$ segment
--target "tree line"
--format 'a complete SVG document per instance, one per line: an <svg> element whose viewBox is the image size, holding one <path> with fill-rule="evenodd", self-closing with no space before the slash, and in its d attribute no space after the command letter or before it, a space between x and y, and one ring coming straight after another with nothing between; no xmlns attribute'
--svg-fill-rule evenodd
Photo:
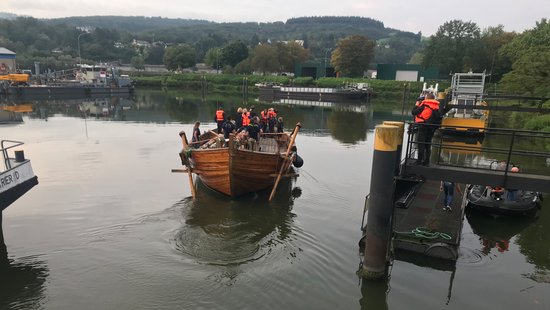
<svg viewBox="0 0 550 310"><path fill-rule="evenodd" d="M475 22L455 20L445 22L434 35L426 38L421 35L387 28L380 21L362 17L306 17L290 19L286 22L260 23L216 23L207 21L136 17L104 17L98 16L43 20L30 17L0 18L0 45L17 53L17 60L20 67L25 69L32 68L35 61L39 61L43 67L54 70L74 67L80 53L84 62L111 62L131 63L138 69L147 64L162 64L172 70L190 67L201 61L225 73L249 73L254 71L266 74L271 73L292 72L295 65L306 61L329 62L344 76L362 76L365 71L379 63L413 63L437 67L443 78L447 79L450 73L471 71L478 72L485 71L491 74L489 78L490 82L500 82L501 88L510 92L540 96L548 96L550 92L550 48L547 43L550 36L550 25L546 19L536 22L534 27L521 33L505 31L502 25L481 29ZM85 29L81 26L91 26L91 30ZM141 41L149 44L133 44Z"/></svg>

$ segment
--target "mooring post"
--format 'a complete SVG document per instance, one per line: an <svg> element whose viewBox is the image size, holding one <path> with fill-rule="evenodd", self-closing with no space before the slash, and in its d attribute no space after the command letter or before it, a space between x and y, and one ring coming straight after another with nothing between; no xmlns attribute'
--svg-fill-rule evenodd
<svg viewBox="0 0 550 310"><path fill-rule="evenodd" d="M7 249L4 240L2 222L2 211L0 211L0 261L5 257L7 256Z"/></svg>
<svg viewBox="0 0 550 310"><path fill-rule="evenodd" d="M359 272L362 277L368 279L377 279L381 278L385 275L386 267L386 261L391 231L391 218L393 210L394 180L394 176L399 138L399 126L383 125L376 125L375 132L374 149L371 176L369 207L366 229L366 233L364 257L362 268Z"/></svg>
<svg viewBox="0 0 550 310"><path fill-rule="evenodd" d="M398 139L396 162L395 171L395 176L398 176L400 172L400 166L402 154L402 149L404 133L404 128L405 124L404 122L392 121L383 121L383 125L386 125L395 126L399 128L398 135L397 139Z"/></svg>

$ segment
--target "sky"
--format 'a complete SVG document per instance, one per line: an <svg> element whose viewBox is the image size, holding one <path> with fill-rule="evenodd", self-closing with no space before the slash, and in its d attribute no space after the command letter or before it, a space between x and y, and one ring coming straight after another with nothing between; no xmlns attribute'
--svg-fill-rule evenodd
<svg viewBox="0 0 550 310"><path fill-rule="evenodd" d="M441 0L437 1L417 0L288 0L208 0L204 1L164 0L147 1L139 0L0 0L0 11L39 18L53 18L75 16L108 15L135 16L148 16L206 20L216 22L266 22L285 21L290 18L309 16L354 16L369 17L383 22L386 27L416 33L420 31L425 36L434 35L441 24L454 19L474 22L482 29L491 26L504 25L504 30L520 32L535 27L537 22L544 18L550 18L550 2L546 0L525 0L521 1L501 0L460 0L456 2Z"/></svg>

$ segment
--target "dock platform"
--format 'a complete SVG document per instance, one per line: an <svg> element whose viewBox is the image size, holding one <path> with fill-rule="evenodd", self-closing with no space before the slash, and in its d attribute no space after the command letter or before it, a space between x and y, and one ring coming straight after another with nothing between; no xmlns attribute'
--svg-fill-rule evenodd
<svg viewBox="0 0 550 310"><path fill-rule="evenodd" d="M444 192L440 190L440 180L426 180L417 182L416 188L407 203L401 204L396 204L394 211L393 229L394 233L393 245L395 250L405 250L420 253L427 256L451 260L457 260L466 202L463 194L465 185L456 183L452 204L452 211L443 211ZM405 186L411 189L411 182L407 180ZM456 186L460 187L461 193L457 190Z"/></svg>

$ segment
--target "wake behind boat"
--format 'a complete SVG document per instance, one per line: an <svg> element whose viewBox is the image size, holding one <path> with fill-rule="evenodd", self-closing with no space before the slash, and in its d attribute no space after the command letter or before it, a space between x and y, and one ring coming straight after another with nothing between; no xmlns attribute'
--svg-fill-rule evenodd
<svg viewBox="0 0 550 310"><path fill-rule="evenodd" d="M195 173L206 186L233 198L273 187L270 200L273 196L280 178L289 175L294 175L292 165L300 167L303 162L296 153L295 140L301 125L297 124L292 134L286 133L270 133L260 134L257 142L244 141L232 134L227 142L223 137L211 130L200 136L200 141L189 143L184 131L180 132L183 145L183 149L180 153L181 163L187 167L192 192L194 195L194 187L191 173Z"/></svg>

